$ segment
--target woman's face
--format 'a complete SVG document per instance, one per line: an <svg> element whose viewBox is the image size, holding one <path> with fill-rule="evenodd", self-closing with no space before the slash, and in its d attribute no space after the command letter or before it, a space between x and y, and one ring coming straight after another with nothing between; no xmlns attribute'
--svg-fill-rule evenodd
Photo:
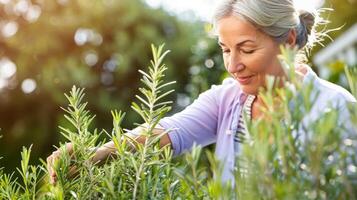
<svg viewBox="0 0 357 200"><path fill-rule="evenodd" d="M238 17L233 16L229 16L218 21L217 26L219 44L222 48L225 67L227 70L239 83L243 92L250 94L258 94L259 88L265 86L265 79L266 75L281 76L284 74L277 57L279 53L279 44L270 37L260 31L250 23Z"/></svg>

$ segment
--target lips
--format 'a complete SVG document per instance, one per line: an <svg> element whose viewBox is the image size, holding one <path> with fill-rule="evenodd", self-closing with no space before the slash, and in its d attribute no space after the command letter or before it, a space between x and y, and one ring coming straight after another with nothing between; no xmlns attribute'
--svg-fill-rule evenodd
<svg viewBox="0 0 357 200"><path fill-rule="evenodd" d="M246 85L250 83L254 75L249 75L251 76L246 76L236 77L237 81L242 85Z"/></svg>

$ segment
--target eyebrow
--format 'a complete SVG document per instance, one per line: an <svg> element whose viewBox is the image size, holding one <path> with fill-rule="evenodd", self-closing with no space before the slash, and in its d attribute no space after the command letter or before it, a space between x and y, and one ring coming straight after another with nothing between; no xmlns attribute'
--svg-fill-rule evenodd
<svg viewBox="0 0 357 200"><path fill-rule="evenodd" d="M244 40L236 44L235 46L241 46L245 43L250 42L255 42L253 40L247 39L248 40ZM218 44L221 46L227 46L225 44L220 41L218 41Z"/></svg>

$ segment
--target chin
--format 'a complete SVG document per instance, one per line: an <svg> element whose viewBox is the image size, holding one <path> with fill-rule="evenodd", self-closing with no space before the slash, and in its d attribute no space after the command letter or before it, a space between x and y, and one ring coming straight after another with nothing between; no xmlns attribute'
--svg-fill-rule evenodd
<svg viewBox="0 0 357 200"><path fill-rule="evenodd" d="M257 95L259 91L257 88L255 88L247 86L248 87L243 87L241 88L244 93L253 95Z"/></svg>

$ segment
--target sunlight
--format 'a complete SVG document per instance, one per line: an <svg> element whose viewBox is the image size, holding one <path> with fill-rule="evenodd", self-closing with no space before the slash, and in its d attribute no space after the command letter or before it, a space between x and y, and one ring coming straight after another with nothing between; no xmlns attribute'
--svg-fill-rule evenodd
<svg viewBox="0 0 357 200"><path fill-rule="evenodd" d="M2 4L6 4L10 2L10 0L0 0L1 5Z"/></svg>
<svg viewBox="0 0 357 200"><path fill-rule="evenodd" d="M217 0L193 0L195 1L189 0L174 1L160 0L146 0L146 1L149 6L157 8L161 6L170 12L177 14L180 18L180 14L183 14L187 12L190 12L201 19L206 21L210 21L213 10L215 6L219 1Z"/></svg>
<svg viewBox="0 0 357 200"><path fill-rule="evenodd" d="M207 21L211 21L211 19L215 6L221 1L217 0L182 0L178 3L177 1L157 0L146 0L148 5L155 8L162 7L171 12L179 15L185 12L190 11L203 20ZM294 0L294 4L295 3L298 10L307 10L309 11L318 8L322 6L325 0Z"/></svg>
<svg viewBox="0 0 357 200"><path fill-rule="evenodd" d="M323 6L324 2L324 0L294 0L294 3L297 9L299 10L303 10L312 11Z"/></svg>

